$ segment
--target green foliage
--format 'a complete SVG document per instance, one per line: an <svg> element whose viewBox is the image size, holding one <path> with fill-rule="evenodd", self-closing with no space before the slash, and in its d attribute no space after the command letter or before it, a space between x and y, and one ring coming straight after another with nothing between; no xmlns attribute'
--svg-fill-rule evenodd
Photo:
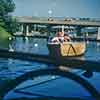
<svg viewBox="0 0 100 100"><path fill-rule="evenodd" d="M7 39L12 36L7 32L6 32L4 28L0 27L0 48L9 48L9 42L11 42Z"/></svg>
<svg viewBox="0 0 100 100"><path fill-rule="evenodd" d="M16 19L14 18L11 17L13 16L8 16L8 18L6 18L5 25L6 23L5 27L7 31L8 32L12 34L16 32L18 29L18 24Z"/></svg>
<svg viewBox="0 0 100 100"><path fill-rule="evenodd" d="M18 26L16 19L12 18L11 14L14 10L15 9L15 5L13 1L14 0L0 0L0 26L2 27L8 32L12 34L12 33L16 32L17 28L17 24Z"/></svg>
<svg viewBox="0 0 100 100"><path fill-rule="evenodd" d="M8 39L8 37L12 36L7 32L6 32L4 28L0 27L0 40L3 39Z"/></svg>
<svg viewBox="0 0 100 100"><path fill-rule="evenodd" d="M3 16L7 15L9 13L13 12L15 8L15 5L13 1L11 0L0 0L0 15Z"/></svg>

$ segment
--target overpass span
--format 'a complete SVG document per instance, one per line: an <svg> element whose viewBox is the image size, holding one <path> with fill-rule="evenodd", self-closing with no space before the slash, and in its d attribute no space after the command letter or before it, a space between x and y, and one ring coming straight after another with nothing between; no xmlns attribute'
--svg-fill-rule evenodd
<svg viewBox="0 0 100 100"><path fill-rule="evenodd" d="M71 20L67 20L53 19L49 19L45 18L43 19L28 17L16 17L16 19L17 19L19 23L33 24L46 24L50 25L48 24L53 25L64 25L75 26L79 26L92 27L100 27L100 21L96 21L86 20L77 20L73 19Z"/></svg>

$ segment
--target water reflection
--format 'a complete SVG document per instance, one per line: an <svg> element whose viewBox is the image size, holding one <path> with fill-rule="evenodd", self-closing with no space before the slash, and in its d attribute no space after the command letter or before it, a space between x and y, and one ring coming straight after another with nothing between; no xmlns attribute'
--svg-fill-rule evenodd
<svg viewBox="0 0 100 100"><path fill-rule="evenodd" d="M48 54L48 50L46 46L47 44L47 40L45 39L31 38L27 38L27 39L19 37L20 38L16 38L12 41L11 45L14 50L15 51L19 51L24 52L33 53L42 54L40 53L44 54Z"/></svg>
<svg viewBox="0 0 100 100"><path fill-rule="evenodd" d="M97 52L100 52L100 42L97 42Z"/></svg>
<svg viewBox="0 0 100 100"><path fill-rule="evenodd" d="M87 44L87 48L85 49L87 49L85 55L84 54L85 59L89 60L98 61L99 61L100 57L100 46L97 45L100 44L100 42L89 42L89 44Z"/></svg>

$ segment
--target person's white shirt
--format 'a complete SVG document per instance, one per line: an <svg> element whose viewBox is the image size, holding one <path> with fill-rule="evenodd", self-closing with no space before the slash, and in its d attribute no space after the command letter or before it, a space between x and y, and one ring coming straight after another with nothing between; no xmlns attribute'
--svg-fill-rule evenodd
<svg viewBox="0 0 100 100"><path fill-rule="evenodd" d="M50 41L53 42L63 42L64 41L64 37L55 37Z"/></svg>

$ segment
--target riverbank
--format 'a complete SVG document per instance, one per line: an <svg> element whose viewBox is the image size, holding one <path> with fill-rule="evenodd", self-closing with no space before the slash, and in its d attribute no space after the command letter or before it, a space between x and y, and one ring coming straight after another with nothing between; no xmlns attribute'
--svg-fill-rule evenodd
<svg viewBox="0 0 100 100"><path fill-rule="evenodd" d="M0 27L0 40L3 39L7 39L11 36L10 33L6 32L4 28Z"/></svg>
<svg viewBox="0 0 100 100"><path fill-rule="evenodd" d="M0 27L0 48L4 48L8 47L9 43L9 37L11 37L11 34L7 32L6 32L4 28Z"/></svg>

